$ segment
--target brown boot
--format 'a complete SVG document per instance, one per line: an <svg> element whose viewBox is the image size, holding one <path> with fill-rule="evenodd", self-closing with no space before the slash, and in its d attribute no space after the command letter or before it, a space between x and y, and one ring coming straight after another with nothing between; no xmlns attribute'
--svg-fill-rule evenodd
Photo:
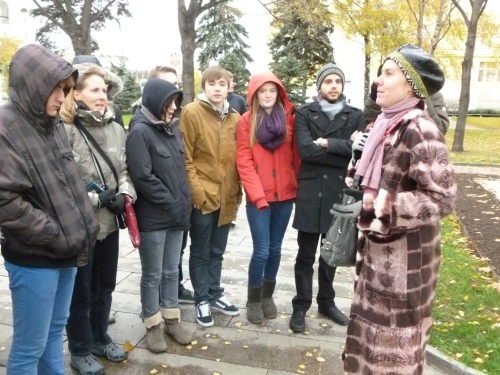
<svg viewBox="0 0 500 375"><path fill-rule="evenodd" d="M262 308L265 319L273 319L277 317L277 308L272 297L275 289L276 281L263 280L262 295Z"/></svg>
<svg viewBox="0 0 500 375"><path fill-rule="evenodd" d="M166 342L164 338L163 331L161 328L162 317L160 311L154 315L143 320L147 329L146 337L146 341L147 347L151 352L156 353L167 352L167 346Z"/></svg>
<svg viewBox="0 0 500 375"><path fill-rule="evenodd" d="M262 287L258 287L256 288L248 286L248 296L246 305L247 309L247 318L250 323L256 324L260 324L264 321L264 316L262 306Z"/></svg>
<svg viewBox="0 0 500 375"><path fill-rule="evenodd" d="M189 344L192 340L192 334L182 327L180 320L180 308L162 309L162 314L165 321L165 333L169 335L178 343L182 345Z"/></svg>

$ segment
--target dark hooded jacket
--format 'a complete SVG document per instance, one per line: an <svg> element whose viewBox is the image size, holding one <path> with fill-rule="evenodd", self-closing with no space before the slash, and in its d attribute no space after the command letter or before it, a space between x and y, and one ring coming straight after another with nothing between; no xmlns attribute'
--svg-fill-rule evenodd
<svg viewBox="0 0 500 375"><path fill-rule="evenodd" d="M169 98L177 94L176 104L179 108L182 101L182 92L169 82L159 79L149 79L144 87L142 107L136 111L131 121L132 126L126 142L126 152L129 174L135 186L137 194L137 200L134 206L140 231L144 232L168 229L188 230L190 225L191 199L185 165L184 147L176 118L168 124L161 120L163 110Z"/></svg>
<svg viewBox="0 0 500 375"><path fill-rule="evenodd" d="M8 261L26 267L60 267L83 266L87 263L99 229L96 217L81 180L64 129L58 118L48 117L45 113L46 104L52 92L60 82L72 75L76 78L78 73L64 60L50 51L33 43L22 48L12 58L9 71L9 90L10 102L0 108L0 147L2 151L0 162L0 226L3 232L2 255Z"/></svg>

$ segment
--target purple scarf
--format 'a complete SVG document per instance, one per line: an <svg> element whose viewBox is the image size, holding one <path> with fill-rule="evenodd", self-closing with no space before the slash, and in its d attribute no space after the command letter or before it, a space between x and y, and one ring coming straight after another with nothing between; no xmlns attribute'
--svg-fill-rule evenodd
<svg viewBox="0 0 500 375"><path fill-rule="evenodd" d="M256 118L256 131L255 133L256 139L265 149L272 151L276 149L284 142L286 127L286 118L284 110L278 105L274 105L270 114L260 107L259 107Z"/></svg>
<svg viewBox="0 0 500 375"><path fill-rule="evenodd" d="M376 119L372 129L369 134L356 173L358 175L363 176L362 185L376 189L378 189L380 181L382 169L383 143L385 134L398 119L416 106L420 99L415 97L411 97L400 102L389 108L382 108L382 112Z"/></svg>

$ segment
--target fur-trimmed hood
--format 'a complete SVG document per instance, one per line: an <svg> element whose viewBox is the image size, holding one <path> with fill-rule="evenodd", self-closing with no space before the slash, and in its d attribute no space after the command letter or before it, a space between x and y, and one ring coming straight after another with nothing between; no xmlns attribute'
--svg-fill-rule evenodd
<svg viewBox="0 0 500 375"><path fill-rule="evenodd" d="M104 80L108 87L107 93L108 101L113 101L116 97L123 89L123 83L120 77L108 69L101 67L100 68L104 71L105 75ZM88 62L78 64L74 64L73 67L78 70L80 77L90 66L100 66L96 64Z"/></svg>

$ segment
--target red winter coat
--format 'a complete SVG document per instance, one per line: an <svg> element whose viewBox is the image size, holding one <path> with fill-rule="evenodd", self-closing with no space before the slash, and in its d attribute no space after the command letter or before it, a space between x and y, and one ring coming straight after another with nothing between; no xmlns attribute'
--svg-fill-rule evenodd
<svg viewBox="0 0 500 375"><path fill-rule="evenodd" d="M270 73L264 73L252 77L249 84L248 100L251 111L252 105L252 99L254 94L260 86L267 82L272 82L277 84L280 96L285 104L286 120L288 131L288 138L274 151L267 150L257 142L251 147L250 142L250 110L244 114L238 123L237 134L237 155L236 159L238 171L245 190L247 201L257 206L259 210L267 208L270 202L283 201L296 198L297 187L298 155L295 149L294 134L294 114L295 108L287 97L285 89L277 77Z"/></svg>

